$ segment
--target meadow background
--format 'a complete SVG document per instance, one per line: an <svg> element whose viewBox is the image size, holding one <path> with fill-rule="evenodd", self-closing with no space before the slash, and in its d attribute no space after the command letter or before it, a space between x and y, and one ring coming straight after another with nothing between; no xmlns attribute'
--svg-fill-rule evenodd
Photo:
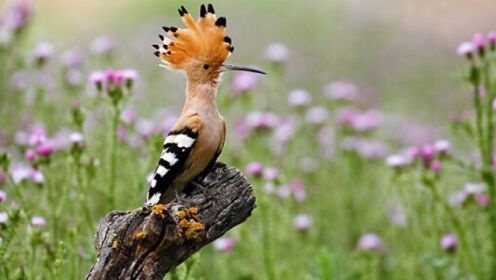
<svg viewBox="0 0 496 280"><path fill-rule="evenodd" d="M218 97L220 110L229 124L227 141L220 160L243 171L255 187L258 206L250 219L195 255L190 279L488 279L494 275L491 221L491 189L481 177L471 89L465 78L470 62L456 53L458 45L480 31L483 35L495 29L496 5L489 0L413 1L257 1L213 1L217 14L228 18L228 32L236 48L228 63L257 66L269 73L265 77L226 72ZM159 68L151 44L157 44L162 25L182 25L176 10L182 4L196 17L201 1L98 1L36 0L35 2L0 1L0 279L82 279L96 258L93 241L97 223L111 209L128 210L142 206L147 188L147 176L154 169L164 137L180 111L184 97L185 77ZM122 97L114 103L107 93L98 91L94 80L123 75ZM116 159L115 192L111 193L113 151ZM180 266L177 277L184 277L186 268Z"/></svg>

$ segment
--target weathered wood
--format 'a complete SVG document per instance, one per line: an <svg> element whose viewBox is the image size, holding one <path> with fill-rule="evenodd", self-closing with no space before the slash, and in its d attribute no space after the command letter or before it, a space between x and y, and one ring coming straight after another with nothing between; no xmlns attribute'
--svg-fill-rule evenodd
<svg viewBox="0 0 496 280"><path fill-rule="evenodd" d="M243 174L234 168L228 167L221 163L217 163L215 167L200 184L204 189L196 188L179 202L175 200L165 206L145 207L131 211L122 212L114 211L109 213L99 224L94 242L98 255L97 260L87 275L85 279L163 279L164 275L172 268L180 264L200 249L222 235L230 229L246 220L250 215L255 206L255 198L252 187Z"/></svg>

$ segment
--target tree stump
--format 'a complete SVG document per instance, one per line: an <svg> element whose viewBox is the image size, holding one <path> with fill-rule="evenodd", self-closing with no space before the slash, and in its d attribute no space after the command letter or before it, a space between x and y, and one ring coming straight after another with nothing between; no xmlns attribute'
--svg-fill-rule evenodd
<svg viewBox="0 0 496 280"><path fill-rule="evenodd" d="M196 188L180 201L175 200L166 205L157 205L153 207L144 207L131 211L114 211L109 213L103 218L98 227L94 243L99 256L85 279L162 279L169 270L180 264L204 246L221 236L230 229L246 220L250 215L255 206L255 198L252 186L241 172L218 162L213 169L200 184L204 189Z"/></svg>

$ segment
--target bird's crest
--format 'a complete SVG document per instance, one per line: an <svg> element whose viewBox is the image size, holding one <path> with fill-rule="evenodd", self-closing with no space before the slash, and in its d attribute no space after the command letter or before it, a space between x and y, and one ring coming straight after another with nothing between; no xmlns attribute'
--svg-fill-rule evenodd
<svg viewBox="0 0 496 280"><path fill-rule="evenodd" d="M183 6L178 10L182 20L186 26L186 28L169 27L165 26L163 28L167 36L159 35L161 41L161 45L153 45L156 50L155 55L163 60L161 66L168 68L180 70L185 69L191 62L200 62L206 65L219 66L227 59L234 49L231 43L231 37L225 36L226 24L227 22L225 17L216 17L214 9L212 5L208 4L209 6L201 5L200 12L200 16L196 22L189 12Z"/></svg>

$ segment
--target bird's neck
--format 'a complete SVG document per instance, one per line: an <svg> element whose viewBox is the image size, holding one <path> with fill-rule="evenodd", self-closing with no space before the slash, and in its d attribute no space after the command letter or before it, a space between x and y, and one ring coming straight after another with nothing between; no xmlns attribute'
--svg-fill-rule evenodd
<svg viewBox="0 0 496 280"><path fill-rule="evenodd" d="M217 111L216 98L218 86L217 82L204 83L200 83L196 81L192 81L188 79L186 91L186 98L184 107L183 111L192 109L197 111L200 110L213 110Z"/></svg>

